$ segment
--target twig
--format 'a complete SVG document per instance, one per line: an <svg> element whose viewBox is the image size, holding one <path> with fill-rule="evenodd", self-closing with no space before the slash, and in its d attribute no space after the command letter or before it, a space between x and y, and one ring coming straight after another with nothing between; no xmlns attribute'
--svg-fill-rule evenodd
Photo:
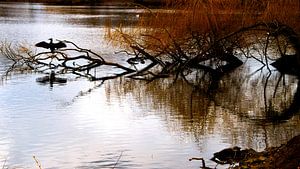
<svg viewBox="0 0 300 169"><path fill-rule="evenodd" d="M270 67L269 69L268 60L268 52L267 54L269 43L270 35L267 36L266 44L264 52L265 60L267 68L269 71L270 73L271 71Z"/></svg>
<svg viewBox="0 0 300 169"><path fill-rule="evenodd" d="M3 164L2 169L4 169L4 168L6 164L7 158L5 158L5 160Z"/></svg>
<svg viewBox="0 0 300 169"><path fill-rule="evenodd" d="M115 169L116 167L116 166L120 160L121 156L122 158L123 151L122 151L119 156L117 160L112 169Z"/></svg>
<svg viewBox="0 0 300 169"><path fill-rule="evenodd" d="M33 156L33 158L35 162L39 169L42 169L41 163L39 161L36 157L37 156Z"/></svg>

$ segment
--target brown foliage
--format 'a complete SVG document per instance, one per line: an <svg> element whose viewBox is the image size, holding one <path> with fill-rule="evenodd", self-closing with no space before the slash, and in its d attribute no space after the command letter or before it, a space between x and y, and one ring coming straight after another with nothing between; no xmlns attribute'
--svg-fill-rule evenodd
<svg viewBox="0 0 300 169"><path fill-rule="evenodd" d="M231 0L229 1L221 0L165 0L168 10L164 10L159 12L149 11L151 18L141 19L139 26L146 28L139 34L134 31L127 35L134 36L139 36L142 34L147 34L148 36L143 38L144 43L151 46L159 40L161 45L168 46L172 44L174 40L184 39L193 33L202 34L213 34L214 39L218 39L231 33L260 22L267 23L275 21L292 27L298 34L300 31L300 27L298 23L300 16L300 2L292 0L269 0L265 1L259 0ZM152 41L154 36L156 40Z"/></svg>

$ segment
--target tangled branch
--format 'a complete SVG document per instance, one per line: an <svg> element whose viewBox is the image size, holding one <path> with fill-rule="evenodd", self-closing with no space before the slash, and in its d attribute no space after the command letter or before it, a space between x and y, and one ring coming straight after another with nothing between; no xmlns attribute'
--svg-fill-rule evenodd
<svg viewBox="0 0 300 169"><path fill-rule="evenodd" d="M1 53L8 59L13 62L10 67L6 72L5 75L7 75L11 72L17 70L17 69L22 70L26 69L34 71L42 72L46 72L50 70L54 70L58 73L71 73L75 74L79 76L86 77L93 81L94 80L106 80L129 74L136 71L120 64L106 61L102 56L88 49L81 48L73 42L64 40L65 41L59 41L66 44L69 48L59 49L52 51L41 52L34 54L30 49L26 49L27 52L20 52L20 49L24 49L26 48L22 46L18 46L19 50L15 48L10 44L6 45L4 43L1 47ZM117 68L123 71L120 73L115 73L114 75L108 76L97 77L91 70L102 66L109 66Z"/></svg>

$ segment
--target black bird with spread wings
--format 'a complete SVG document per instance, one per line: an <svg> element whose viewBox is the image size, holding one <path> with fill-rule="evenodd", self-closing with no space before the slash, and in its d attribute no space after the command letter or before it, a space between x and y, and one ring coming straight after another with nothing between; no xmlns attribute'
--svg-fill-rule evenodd
<svg viewBox="0 0 300 169"><path fill-rule="evenodd" d="M60 41L57 43L53 43L53 39L52 38L48 39L50 40L50 43L48 43L44 41L40 42L34 45L37 47L40 47L48 49L50 49L50 50L53 54L55 50L58 49L62 48L67 47L66 44Z"/></svg>

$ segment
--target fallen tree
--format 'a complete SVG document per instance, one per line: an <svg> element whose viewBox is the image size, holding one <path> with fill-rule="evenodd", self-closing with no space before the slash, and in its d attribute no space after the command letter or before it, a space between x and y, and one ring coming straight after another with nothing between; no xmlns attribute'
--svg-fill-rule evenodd
<svg viewBox="0 0 300 169"><path fill-rule="evenodd" d="M144 34L140 37L145 37L154 46L147 46L143 41L139 41L128 35L120 31L119 36L130 45L130 50L120 51L125 53L130 57L127 61L130 65L142 64L146 65L141 69L133 69L114 62L108 62L100 55L88 49L84 49L70 41L64 40L58 42L67 44L67 48L63 48L45 52L35 53L33 49L23 46L15 48L10 45L4 44L0 48L3 55L13 62L10 68L7 70L6 75L13 70L18 68L43 72L50 70L54 70L58 73L72 73L82 77L86 77L90 80L106 80L124 76L135 79L151 81L158 78L173 77L175 81L178 78L182 78L189 84L200 87L205 83L205 87L210 89L217 88L220 79L243 64L249 58L255 59L265 67L269 68L269 62L283 74L292 74L298 76L300 61L300 39L296 32L291 28L275 21L270 23L258 23L241 29L218 39L210 37L212 35L195 34L193 33L179 40L174 38L169 46L164 46L164 42L153 36ZM98 77L91 70L104 66L114 67L117 70L122 70L113 75ZM275 50L279 50L279 59L271 55L268 55L268 50ZM255 39L248 43L248 47L241 47L240 43L233 42L249 41L249 39ZM287 55L287 48L291 45L296 53ZM252 55L249 50L256 50L262 55ZM192 74L198 81L192 84L190 80ZM243 55L235 55L238 50ZM260 49L253 48L260 44ZM288 44L283 46L284 42ZM155 48L155 51L150 49Z"/></svg>
<svg viewBox="0 0 300 169"><path fill-rule="evenodd" d="M57 40L68 47L44 52L34 53L34 49L28 47L22 46L15 48L8 44L3 44L0 49L3 55L13 62L10 68L7 70L6 75L13 70L32 70L42 72L54 70L58 73L72 73L87 78L92 81L99 80L106 80L124 76L135 79L145 80L150 82L158 78L172 77L175 81L179 78L184 79L187 83L196 87L205 88L209 90L217 88L220 80L224 76L237 68L250 58L254 59L269 69L270 64L283 74L292 74L298 76L300 61L300 39L296 32L287 25L275 21L268 23L257 23L248 27L244 27L218 39L209 34L199 34L191 32L182 39L174 39L170 36L170 42L167 47L163 41L149 34L141 34L141 38L147 38L142 40L138 39L125 33L120 30L118 33L119 37L129 45L129 49L124 51L130 58L126 61L131 65L142 64L146 64L140 69L133 69L115 62L108 62L100 55L88 49L82 48L70 41L64 40ZM99 77L95 75L93 70L106 66L113 67L118 71L112 75ZM279 50L279 56L268 55L268 50ZM295 54L288 54L287 50L291 45ZM250 52L255 50L258 54L254 55ZM246 46L241 47L241 42L245 42ZM237 52L242 53L237 56ZM148 43L143 42L147 40Z"/></svg>

